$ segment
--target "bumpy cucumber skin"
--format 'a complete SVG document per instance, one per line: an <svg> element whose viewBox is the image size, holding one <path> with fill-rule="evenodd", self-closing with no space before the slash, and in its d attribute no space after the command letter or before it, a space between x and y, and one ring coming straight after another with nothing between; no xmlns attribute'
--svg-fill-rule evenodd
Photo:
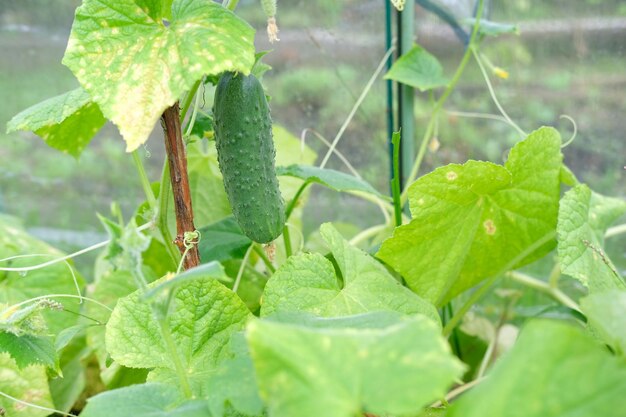
<svg viewBox="0 0 626 417"><path fill-rule="evenodd" d="M275 151L273 140L270 112L261 83L252 75L247 76L228 72L221 76L216 89L213 109L215 137L219 166L223 176L224 184L235 218L246 236L255 242L266 243L273 241L281 234L285 223L284 202L280 193L278 180L275 171Z"/></svg>

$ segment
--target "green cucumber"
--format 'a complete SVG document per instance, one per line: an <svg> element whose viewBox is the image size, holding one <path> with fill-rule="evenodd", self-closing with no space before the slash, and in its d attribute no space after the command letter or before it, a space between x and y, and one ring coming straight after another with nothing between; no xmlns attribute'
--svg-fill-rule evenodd
<svg viewBox="0 0 626 417"><path fill-rule="evenodd" d="M254 75L245 76L239 73L226 72L221 76L216 89L213 108L215 139L220 170L223 176L224 184L235 218L246 236L259 243L267 243L276 239L282 232L285 222L284 204L275 171L275 150L273 142L271 116L262 85Z"/></svg>

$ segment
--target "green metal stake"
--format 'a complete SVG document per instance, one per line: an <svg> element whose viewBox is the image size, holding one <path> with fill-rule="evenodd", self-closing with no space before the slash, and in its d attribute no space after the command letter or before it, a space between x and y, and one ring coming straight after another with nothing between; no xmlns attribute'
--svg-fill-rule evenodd
<svg viewBox="0 0 626 417"><path fill-rule="evenodd" d="M401 152L401 187L403 189L416 155L414 112L414 88L403 84L398 84L398 113L399 117L398 128L402 131ZM400 56L409 51L413 46L415 21L414 17L415 11L415 0L410 0L406 2L403 12L398 12L398 52Z"/></svg>
<svg viewBox="0 0 626 417"><path fill-rule="evenodd" d="M394 162L393 155L394 147L392 141L392 137L395 130L394 121L395 123L393 100L393 81L389 79L385 81L386 89L386 106L387 128L387 133L390 160L390 178L394 179ZM388 51L392 46L392 34L393 30L392 15L392 8L390 0L383 0L385 7L385 50ZM386 64L387 71L389 71L393 63L393 56L390 56Z"/></svg>

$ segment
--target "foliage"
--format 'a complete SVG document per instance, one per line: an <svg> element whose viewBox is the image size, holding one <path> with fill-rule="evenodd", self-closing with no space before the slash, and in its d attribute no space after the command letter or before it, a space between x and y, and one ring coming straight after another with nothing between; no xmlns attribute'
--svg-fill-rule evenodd
<svg viewBox="0 0 626 417"><path fill-rule="evenodd" d="M78 156L106 118L118 125L130 151L144 143L164 109L180 100L183 104L187 168L199 234L184 245L198 244L204 264L186 271L171 238L174 222L165 168L162 183L150 184L140 162L136 162L146 200L128 220L114 206L112 219L99 216L110 239L89 249L105 248L97 259L89 286L63 254L27 234L9 218L0 218L0 410L9 416L77 412L84 416L127 415L148 416L294 416L429 415L468 416L490 414L501 416L607 415L626 408L621 391L625 389L624 277L608 256L609 237L623 232L624 226L606 231L626 210L624 200L601 196L577 181L563 164L561 137L554 128L540 127L513 146L504 164L480 161L444 165L408 184L393 203L360 177L312 165L316 156L282 128L274 126L281 191L289 208L282 238L264 247L246 238L233 219L217 166L210 114L191 103L201 83L209 86L224 71L250 72L254 61L252 28L231 10L215 2L195 0L85 0L77 12L64 62L73 70L82 87L35 106L15 117L8 128L34 131L55 148ZM347 239L330 223L318 228L324 247L304 252L299 219L311 183L337 193L351 192L379 207L386 220ZM387 77L427 90L445 89L435 104L421 149L432 142L438 114L472 56L483 66L482 42L511 28L477 20L465 56L451 81L444 81L441 63L420 45L401 58ZM525 295L500 278L504 275L530 291L539 291L555 301L523 315L515 304ZM470 337L480 336L487 344L477 359L466 356ZM538 269L536 262L548 265L552 272L541 280L528 274ZM566 291L571 282L586 286L584 298ZM517 341L504 330L523 328ZM507 124L520 130L502 109ZM411 217L401 213L407 199ZM420 157L412 170L419 173ZM255 158L241 149L241 157ZM561 271L574 279L561 279Z"/></svg>

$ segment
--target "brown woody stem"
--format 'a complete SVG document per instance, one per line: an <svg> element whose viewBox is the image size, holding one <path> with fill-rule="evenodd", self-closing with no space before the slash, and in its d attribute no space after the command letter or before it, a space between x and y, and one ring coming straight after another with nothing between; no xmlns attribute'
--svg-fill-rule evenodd
<svg viewBox="0 0 626 417"><path fill-rule="evenodd" d="M192 203L187 167L187 162L185 148L182 137L179 103L176 103L163 113L162 117L165 139L165 145L168 162L174 202L177 230L177 235L173 243L179 248L180 252L184 255L186 250L184 238L186 232L193 232L196 230L194 225ZM197 245L194 244L188 252L183 262L184 269L190 269L200 264L200 259Z"/></svg>

